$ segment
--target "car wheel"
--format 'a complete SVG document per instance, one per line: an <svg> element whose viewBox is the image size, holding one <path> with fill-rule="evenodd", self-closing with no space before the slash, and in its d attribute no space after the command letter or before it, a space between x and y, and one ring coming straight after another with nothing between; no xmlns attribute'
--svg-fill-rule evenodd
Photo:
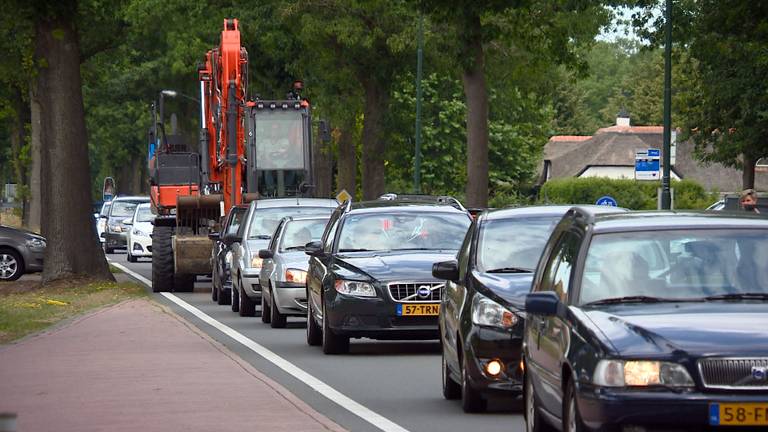
<svg viewBox="0 0 768 432"><path fill-rule="evenodd" d="M14 281L20 278L24 273L24 265L21 256L13 250L7 249L0 251L0 280L7 281Z"/></svg>
<svg viewBox="0 0 768 432"><path fill-rule="evenodd" d="M307 295L308 304L307 319L307 329L306 334L307 344L311 346L319 346L322 342L322 331L320 327L315 320L312 305L311 298Z"/></svg>
<svg viewBox="0 0 768 432"><path fill-rule="evenodd" d="M473 388L469 379L469 374L464 361L462 361L462 378L461 389L462 409L467 413L476 413L485 411L487 407L487 402L478 391Z"/></svg>
<svg viewBox="0 0 768 432"><path fill-rule="evenodd" d="M106 254L113 254L115 250L114 248L111 248L105 245L104 248L105 255Z"/></svg>
<svg viewBox="0 0 768 432"><path fill-rule="evenodd" d="M322 346L324 354L343 354L349 352L349 339L350 338L334 334L330 328L328 323L329 321L325 310L325 306L323 303L323 316L322 339Z"/></svg>
<svg viewBox="0 0 768 432"><path fill-rule="evenodd" d="M233 281L230 298L231 302L231 310L234 312L239 312L239 291L237 287L235 286L234 281Z"/></svg>
<svg viewBox="0 0 768 432"><path fill-rule="evenodd" d="M549 432L554 429L545 423L539 412L538 405L532 383L526 373L524 380L524 416L526 427L526 432Z"/></svg>
<svg viewBox="0 0 768 432"><path fill-rule="evenodd" d="M152 288L153 292L169 292L174 290L174 266L172 244L173 227L164 226L156 226L153 228L152 243Z"/></svg>
<svg viewBox="0 0 768 432"><path fill-rule="evenodd" d="M132 263L137 262L136 258L132 255L130 250L129 248L126 252L126 258L128 262Z"/></svg>
<svg viewBox="0 0 768 432"><path fill-rule="evenodd" d="M219 293L219 289L216 283L215 279L213 279L211 285L211 297L213 302L217 302L218 304Z"/></svg>
<svg viewBox="0 0 768 432"><path fill-rule="evenodd" d="M218 305L229 305L231 301L231 289L225 289L221 288L219 289L218 300Z"/></svg>
<svg viewBox="0 0 768 432"><path fill-rule="evenodd" d="M242 317L251 317L255 316L255 302L246 294L244 288L242 292L238 293L239 295L239 315ZM238 286L243 287L242 280L239 280Z"/></svg>
<svg viewBox="0 0 768 432"><path fill-rule="evenodd" d="M445 355L444 349L442 350L442 390L444 398L448 400L455 400L461 398L461 386L450 376L450 372Z"/></svg>
<svg viewBox="0 0 768 432"><path fill-rule="evenodd" d="M572 380L569 380L566 390L564 399L563 416L563 423L562 428L564 432L581 432L585 430L585 428L581 420L576 400L575 387Z"/></svg>
<svg viewBox="0 0 768 432"><path fill-rule="evenodd" d="M267 304L263 289L262 288L261 305L261 321L266 324L266 323L270 323L271 319L271 309L269 304Z"/></svg>
<svg viewBox="0 0 768 432"><path fill-rule="evenodd" d="M270 324L272 328L282 328L286 327L287 321L287 317L280 312L276 304L276 296L274 290L270 290L270 300L271 320Z"/></svg>

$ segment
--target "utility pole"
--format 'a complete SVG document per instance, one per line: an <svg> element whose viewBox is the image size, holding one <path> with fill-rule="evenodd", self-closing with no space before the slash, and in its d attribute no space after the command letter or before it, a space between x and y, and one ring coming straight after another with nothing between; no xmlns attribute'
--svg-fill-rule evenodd
<svg viewBox="0 0 768 432"><path fill-rule="evenodd" d="M671 46L672 40L671 7L672 0L666 0L665 15L665 53L664 88L663 141L663 169L661 199L661 208L664 210L671 210L671 204L670 175L671 154Z"/></svg>
<svg viewBox="0 0 768 432"><path fill-rule="evenodd" d="M417 195L421 193L421 111L422 97L422 78L423 56L423 39L424 35L423 22L424 21L423 14L421 14L419 20L417 59L416 90L416 109L415 132L415 149L414 172L414 190Z"/></svg>

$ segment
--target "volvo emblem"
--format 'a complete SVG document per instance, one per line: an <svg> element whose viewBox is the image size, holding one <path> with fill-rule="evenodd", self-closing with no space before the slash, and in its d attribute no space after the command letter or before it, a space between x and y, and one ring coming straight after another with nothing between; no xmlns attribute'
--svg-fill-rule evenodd
<svg viewBox="0 0 768 432"><path fill-rule="evenodd" d="M763 367L753 366L751 370L751 374L753 379L756 381L764 381L768 380L768 367Z"/></svg>
<svg viewBox="0 0 768 432"><path fill-rule="evenodd" d="M417 294L419 298L424 299L430 297L432 291L431 291L430 287L426 285L423 285L418 287Z"/></svg>

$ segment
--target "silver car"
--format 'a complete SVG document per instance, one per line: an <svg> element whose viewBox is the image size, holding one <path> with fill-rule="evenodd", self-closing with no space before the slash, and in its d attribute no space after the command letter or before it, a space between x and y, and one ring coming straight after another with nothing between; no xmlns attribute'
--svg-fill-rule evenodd
<svg viewBox="0 0 768 432"><path fill-rule="evenodd" d="M261 293L261 321L270 324L272 328L285 328L287 316L306 316L307 307L306 286L306 277L308 265L308 257L305 253L305 244L320 240L330 216L316 217L309 216L305 217L285 217L278 226L268 247L259 251L259 256L263 261L260 275Z"/></svg>
<svg viewBox="0 0 768 432"><path fill-rule="evenodd" d="M231 307L234 312L239 312L240 316L255 316L255 305L261 301L261 286L259 280L263 260L259 257L259 250L267 248L278 225L283 218L290 216L313 215L330 215L339 203L333 199L303 198L278 198L276 199L264 199L252 201L250 205L240 230L241 240L232 244L232 271Z"/></svg>

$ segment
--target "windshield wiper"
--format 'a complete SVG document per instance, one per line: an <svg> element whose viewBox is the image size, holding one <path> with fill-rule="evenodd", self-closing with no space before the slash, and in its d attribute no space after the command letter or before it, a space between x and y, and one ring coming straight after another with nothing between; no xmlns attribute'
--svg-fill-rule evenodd
<svg viewBox="0 0 768 432"><path fill-rule="evenodd" d="M306 250L305 246L290 246L292 247L287 247L282 250L286 251L301 251Z"/></svg>
<svg viewBox="0 0 768 432"><path fill-rule="evenodd" d="M362 248L349 248L345 249L339 249L338 253L339 252L341 253L346 252L368 252L373 251L373 250Z"/></svg>
<svg viewBox="0 0 768 432"><path fill-rule="evenodd" d="M437 249L422 247L415 247L413 248L403 248L391 249L391 251L409 251L428 250L435 250Z"/></svg>
<svg viewBox="0 0 768 432"><path fill-rule="evenodd" d="M750 292L746 293L733 293L718 295L704 297L705 300L768 300L768 293L755 293Z"/></svg>
<svg viewBox="0 0 768 432"><path fill-rule="evenodd" d="M502 267L504 268L500 268L492 269L485 272L487 273L532 273L532 270L530 269L515 267Z"/></svg>
<svg viewBox="0 0 768 432"><path fill-rule="evenodd" d="M270 240L272 236L268 235L256 235L254 236L250 236L249 239Z"/></svg>
<svg viewBox="0 0 768 432"><path fill-rule="evenodd" d="M587 303L584 305L601 305L610 304L633 303L647 303L670 302L675 302L688 301L690 300L678 299L672 299L637 295L639 296L629 296L610 298L603 299Z"/></svg>

